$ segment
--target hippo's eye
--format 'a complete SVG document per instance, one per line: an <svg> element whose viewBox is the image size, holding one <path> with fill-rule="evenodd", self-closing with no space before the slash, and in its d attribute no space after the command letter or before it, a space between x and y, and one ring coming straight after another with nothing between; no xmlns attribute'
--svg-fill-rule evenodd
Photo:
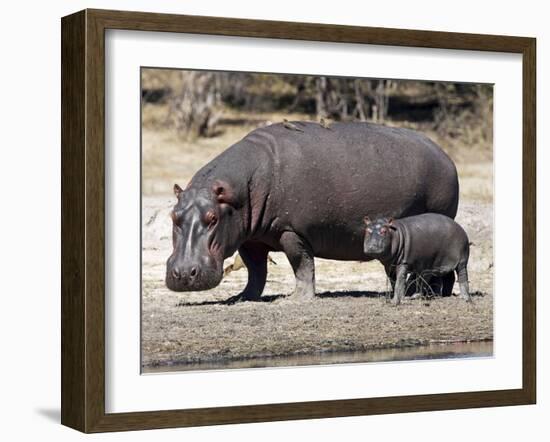
<svg viewBox="0 0 550 442"><path fill-rule="evenodd" d="M179 210L173 210L170 214L170 216L174 224L177 225L181 222L183 215L183 211Z"/></svg>
<svg viewBox="0 0 550 442"><path fill-rule="evenodd" d="M182 233L182 230L180 226L179 227L179 222L180 220L178 214L174 212L171 212L171 216L173 223L173 228L174 232L178 233Z"/></svg>
<svg viewBox="0 0 550 442"><path fill-rule="evenodd" d="M387 232L387 229L384 227L382 227L379 231L380 235L384 236Z"/></svg>

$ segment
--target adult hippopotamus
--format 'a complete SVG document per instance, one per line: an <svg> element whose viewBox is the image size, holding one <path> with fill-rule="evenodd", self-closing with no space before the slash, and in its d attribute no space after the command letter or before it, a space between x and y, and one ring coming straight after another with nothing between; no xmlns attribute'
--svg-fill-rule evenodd
<svg viewBox="0 0 550 442"><path fill-rule="evenodd" d="M176 183L174 190L178 200L172 212L173 228L173 252L167 261L166 286L173 291L194 291L211 289L220 283L223 272L223 260L238 250L248 270L248 282L243 292L236 296L234 300L256 300L261 296L266 280L268 251L281 251L286 254L295 274L296 284L293 296L315 296L314 256L337 260L363 260L364 215L402 217L428 212L439 213L454 218L457 212L459 189L456 168L451 159L433 142L424 135L408 129L394 128L362 122L334 123L329 127L312 122L284 122L255 130L230 147L198 171L184 190Z"/></svg>

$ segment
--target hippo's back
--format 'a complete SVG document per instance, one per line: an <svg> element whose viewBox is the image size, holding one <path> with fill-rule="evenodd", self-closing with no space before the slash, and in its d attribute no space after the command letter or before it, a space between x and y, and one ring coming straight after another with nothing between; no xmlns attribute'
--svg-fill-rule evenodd
<svg viewBox="0 0 550 442"><path fill-rule="evenodd" d="M335 259L362 259L363 216L392 216L398 218L429 212L441 213L452 218L456 215L458 200L458 182L455 166L448 156L434 143L426 137L414 131L360 122L332 124L329 129L313 122L293 122L300 131L289 129L280 123L254 131L242 141L257 148L259 143L272 152L274 168L273 198L278 202L274 205L279 224L298 233L308 240L317 256Z"/></svg>

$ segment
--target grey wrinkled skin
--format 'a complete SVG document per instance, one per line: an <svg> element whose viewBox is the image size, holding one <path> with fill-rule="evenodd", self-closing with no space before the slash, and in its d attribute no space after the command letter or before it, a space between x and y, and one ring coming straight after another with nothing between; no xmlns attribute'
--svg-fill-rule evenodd
<svg viewBox="0 0 550 442"><path fill-rule="evenodd" d="M429 212L441 213L453 218L457 211L459 190L455 165L435 143L417 132L366 123L333 123L330 131L316 123L294 121L300 132L277 124L255 130L214 159L197 172L185 190L175 187L178 201L174 208L174 250L167 263L166 284L171 290L180 291L206 290L215 286L221 281L223 260L238 250L248 270L248 285L235 300L258 300L266 282L268 251L283 251L287 256L296 276L295 296L312 297L315 292L314 257L342 260L363 260L364 214L404 217Z"/></svg>
<svg viewBox="0 0 550 442"><path fill-rule="evenodd" d="M364 254L368 259L377 259L383 264L394 289L393 302L398 305L405 295L407 276L411 274L418 275L428 284L434 279L438 279L443 288L452 290L455 271L458 278L461 295L465 300L470 301L467 267L469 256L469 241L466 233L460 225L450 218L440 214L428 213L396 220L387 217L383 217L372 220L368 217L365 218Z"/></svg>

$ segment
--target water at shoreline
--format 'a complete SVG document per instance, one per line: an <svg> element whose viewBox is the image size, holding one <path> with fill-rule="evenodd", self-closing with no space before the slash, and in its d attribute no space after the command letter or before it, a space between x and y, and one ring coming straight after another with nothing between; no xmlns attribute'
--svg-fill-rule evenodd
<svg viewBox="0 0 550 442"><path fill-rule="evenodd" d="M155 374L167 372L217 370L251 368L284 367L358 363L443 359L489 357L493 356L493 341L480 341L478 342L467 342L434 344L401 348L379 349L360 352L329 352L269 357L263 357L240 360L212 361L197 363L191 363L164 365L152 367L143 367L142 374Z"/></svg>

